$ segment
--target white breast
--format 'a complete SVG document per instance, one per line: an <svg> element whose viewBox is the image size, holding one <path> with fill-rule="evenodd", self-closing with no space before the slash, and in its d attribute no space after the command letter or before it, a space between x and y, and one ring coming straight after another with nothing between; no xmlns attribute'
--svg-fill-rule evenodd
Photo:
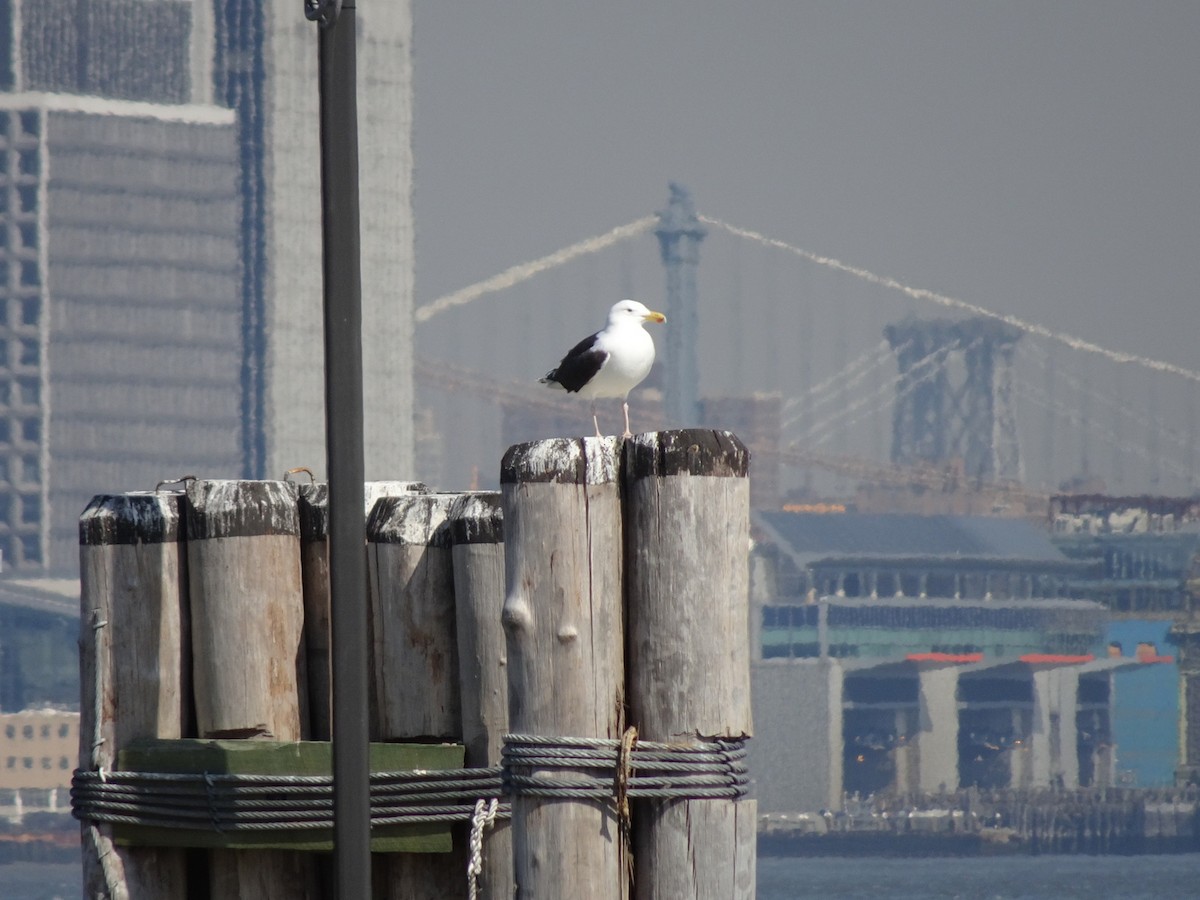
<svg viewBox="0 0 1200 900"><path fill-rule="evenodd" d="M655 358L655 349L651 336L645 331L640 322L630 322L617 327L610 327L598 336L597 345L610 355L598 374L578 393L585 398L600 397L624 397L648 375Z"/></svg>

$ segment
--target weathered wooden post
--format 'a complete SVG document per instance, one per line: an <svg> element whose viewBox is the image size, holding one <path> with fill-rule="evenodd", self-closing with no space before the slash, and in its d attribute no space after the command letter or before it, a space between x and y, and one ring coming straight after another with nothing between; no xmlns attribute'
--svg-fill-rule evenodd
<svg viewBox="0 0 1200 900"><path fill-rule="evenodd" d="M302 705L307 716L306 736L311 740L328 741L332 737L332 699L330 601L328 543L328 486L323 483L301 485L298 491L298 520L300 531L301 576L304 605L304 654L307 691Z"/></svg>
<svg viewBox="0 0 1200 900"><path fill-rule="evenodd" d="M621 537L618 445L613 438L552 439L510 447L504 456L501 472L505 536L506 588L503 617L508 647L511 731L530 735L617 739L621 736L624 716ZM628 896L619 823L612 803L595 800L561 800L517 794L512 800L515 879L521 897L542 900L565 897L610 900Z"/></svg>
<svg viewBox="0 0 1200 900"><path fill-rule="evenodd" d="M748 737L752 731L749 670L748 582L749 452L731 432L686 430L636 435L624 447L625 512L629 647L628 684L631 716L642 740L674 742ZM634 810L635 897L641 898L752 900L755 893L755 803L747 799L638 800Z"/></svg>
<svg viewBox="0 0 1200 900"><path fill-rule="evenodd" d="M293 741L302 739L301 698L305 688L297 673L303 638L304 603L302 590L297 500L294 487L284 481L196 481L187 486L187 549L192 620L194 684L198 735L203 738L262 739ZM295 852L268 850L217 850L211 856L211 885L213 897L265 898L318 896L314 857Z"/></svg>
<svg viewBox="0 0 1200 900"><path fill-rule="evenodd" d="M452 553L462 712L462 735L468 767L499 767L503 738L508 730L508 689L506 641L501 620L505 594L503 518L500 493L464 493L449 512ZM483 900L511 900L514 894L511 828L507 820L497 820L486 834L478 882L478 896Z"/></svg>
<svg viewBox="0 0 1200 900"><path fill-rule="evenodd" d="M175 492L97 495L80 518L81 592L81 770L114 769L117 752L139 738L183 738L189 721L189 658L187 631L186 556L182 549L181 493ZM109 825L83 825L84 895L89 898L183 897L186 892L185 852L177 849L114 846Z"/></svg>
<svg viewBox="0 0 1200 900"><path fill-rule="evenodd" d="M459 742L462 726L458 670L453 573L448 514L458 495L444 494L418 494L383 498L376 503L367 522L368 574L372 626L374 697L376 705L372 741ZM462 894L466 873L465 847L456 839L455 852L447 854L406 853L382 857L375 870L375 883L396 900L437 900Z"/></svg>
<svg viewBox="0 0 1200 900"><path fill-rule="evenodd" d="M301 557L305 615L304 625L306 669L308 688L308 735L312 740L330 741L332 724L330 598L328 542L328 485L323 483L303 484L299 489L299 519L301 535ZM369 515L376 501L382 497L424 492L428 489L421 482L405 481L366 482L364 491L365 515Z"/></svg>

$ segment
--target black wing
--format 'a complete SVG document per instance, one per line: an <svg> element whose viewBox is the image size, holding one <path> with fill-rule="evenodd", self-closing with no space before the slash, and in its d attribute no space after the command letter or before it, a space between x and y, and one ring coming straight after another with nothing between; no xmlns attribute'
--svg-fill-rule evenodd
<svg viewBox="0 0 1200 900"><path fill-rule="evenodd" d="M608 353L597 346L598 332L581 341L567 353L557 367L541 379L543 383L552 381L558 383L569 392L577 392L587 384L599 371L608 357Z"/></svg>

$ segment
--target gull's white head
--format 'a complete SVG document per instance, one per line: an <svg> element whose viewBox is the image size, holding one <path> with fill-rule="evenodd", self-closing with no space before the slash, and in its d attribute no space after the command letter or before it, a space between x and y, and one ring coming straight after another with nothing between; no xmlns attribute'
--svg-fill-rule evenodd
<svg viewBox="0 0 1200 900"><path fill-rule="evenodd" d="M608 319L608 325L617 325L627 323L635 323L640 325L646 322L653 322L662 323L666 320L663 314L649 309L640 302L629 299L624 299L617 303L611 308Z"/></svg>

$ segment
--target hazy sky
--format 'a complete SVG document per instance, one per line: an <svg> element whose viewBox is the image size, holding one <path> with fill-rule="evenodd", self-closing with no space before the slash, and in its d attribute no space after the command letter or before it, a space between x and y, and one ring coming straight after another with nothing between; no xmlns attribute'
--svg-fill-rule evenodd
<svg viewBox="0 0 1200 900"><path fill-rule="evenodd" d="M852 264L1122 350L1200 370L1200 3L1087 0L1040 2L725 2L674 0L582 4L548 0L448 3L415 1L417 304L663 207L668 179L689 185L701 212ZM710 270L700 282L707 297L727 283ZM1166 393L1199 387L1180 378Z"/></svg>

